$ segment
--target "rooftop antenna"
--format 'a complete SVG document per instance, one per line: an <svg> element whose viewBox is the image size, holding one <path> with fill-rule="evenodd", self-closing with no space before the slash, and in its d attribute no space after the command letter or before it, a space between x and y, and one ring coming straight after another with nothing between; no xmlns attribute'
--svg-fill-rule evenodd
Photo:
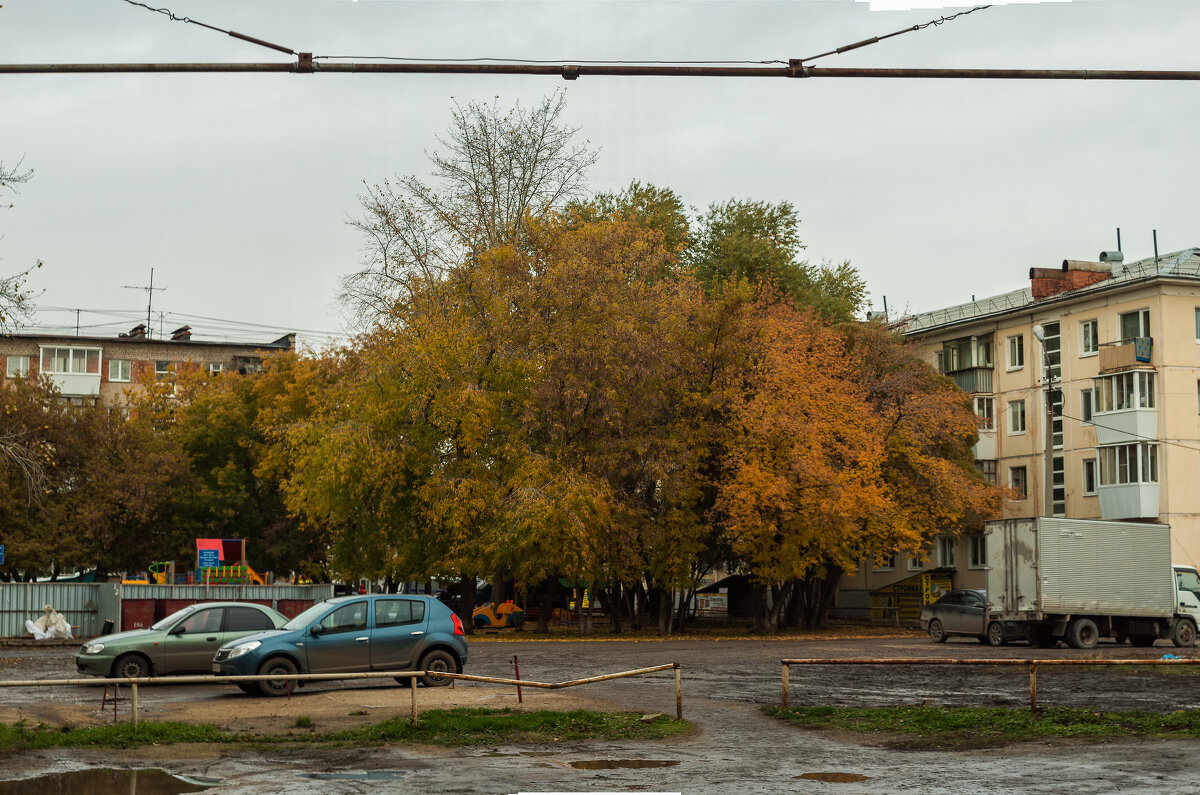
<svg viewBox="0 0 1200 795"><path fill-rule="evenodd" d="M147 336L150 336L152 331L151 321L153 294L154 291L165 291L168 287L154 287L154 269L152 268L150 274L150 281L149 286L133 286L127 285L122 287L126 289L136 289L148 291L148 302L146 326L146 330Z"/></svg>
<svg viewBox="0 0 1200 795"><path fill-rule="evenodd" d="M1160 263L1159 262L1159 256L1157 240L1157 232L1156 228L1153 232L1154 255L1156 264Z"/></svg>
<svg viewBox="0 0 1200 795"><path fill-rule="evenodd" d="M1116 230L1117 236L1117 251L1122 251L1121 242L1121 236L1120 229L1119 226Z"/></svg>

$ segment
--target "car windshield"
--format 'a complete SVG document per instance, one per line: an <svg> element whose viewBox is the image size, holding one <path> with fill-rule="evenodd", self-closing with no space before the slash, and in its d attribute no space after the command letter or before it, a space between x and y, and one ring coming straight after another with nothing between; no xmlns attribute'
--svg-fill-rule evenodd
<svg viewBox="0 0 1200 795"><path fill-rule="evenodd" d="M326 602L320 602L313 605L286 623L282 629L289 630L303 629L316 622L325 612L331 608L330 604Z"/></svg>
<svg viewBox="0 0 1200 795"><path fill-rule="evenodd" d="M150 629L157 630L164 630L170 628L175 622L196 610L196 605L190 605L179 610L165 617L152 625Z"/></svg>

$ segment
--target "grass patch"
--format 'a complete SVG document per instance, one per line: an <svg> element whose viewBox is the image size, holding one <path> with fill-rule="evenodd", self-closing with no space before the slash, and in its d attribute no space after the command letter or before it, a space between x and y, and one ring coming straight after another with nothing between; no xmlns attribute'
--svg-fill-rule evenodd
<svg viewBox="0 0 1200 795"><path fill-rule="evenodd" d="M1027 709L997 708L947 708L928 706L893 707L860 709L827 707L767 707L764 711L769 715L805 728L852 732L876 735L886 747L913 749L964 749L994 747L1034 740L1057 738L1079 738L1098 741L1139 737L1200 737L1200 711L1179 711L1166 714L1136 711L1105 712L1079 708L1052 707L1033 714Z"/></svg>
<svg viewBox="0 0 1200 795"><path fill-rule="evenodd" d="M687 732L691 725L661 716L643 724L640 713L604 713L582 710L567 712L517 712L507 709L453 709L422 712L416 725L410 725L406 719L393 719L368 727L303 735L253 735L224 731L213 726L170 722L142 722L135 730L131 723L85 728L38 726L32 728L22 722L0 725L0 753L56 747L96 747L123 748L181 743L253 743L263 745L295 743L417 743L447 745L476 745L490 743L545 743L563 741L630 739L655 740Z"/></svg>

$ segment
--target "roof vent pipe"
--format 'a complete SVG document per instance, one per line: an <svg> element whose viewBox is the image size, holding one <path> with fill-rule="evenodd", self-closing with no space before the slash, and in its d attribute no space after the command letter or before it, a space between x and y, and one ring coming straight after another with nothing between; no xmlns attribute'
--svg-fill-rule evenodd
<svg viewBox="0 0 1200 795"><path fill-rule="evenodd" d="M1096 262L1073 260L1062 260L1062 272L1077 271L1096 273L1111 273L1111 266L1104 262Z"/></svg>

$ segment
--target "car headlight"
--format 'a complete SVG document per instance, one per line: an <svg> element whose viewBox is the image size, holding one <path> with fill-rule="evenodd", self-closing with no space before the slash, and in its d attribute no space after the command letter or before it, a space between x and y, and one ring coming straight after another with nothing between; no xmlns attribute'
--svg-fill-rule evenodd
<svg viewBox="0 0 1200 795"><path fill-rule="evenodd" d="M84 646L82 650L83 654L98 654L105 648L103 643L92 643Z"/></svg>
<svg viewBox="0 0 1200 795"><path fill-rule="evenodd" d="M245 643L237 645L230 651L228 659L231 659L240 656L257 648L261 645L261 641L250 641Z"/></svg>

